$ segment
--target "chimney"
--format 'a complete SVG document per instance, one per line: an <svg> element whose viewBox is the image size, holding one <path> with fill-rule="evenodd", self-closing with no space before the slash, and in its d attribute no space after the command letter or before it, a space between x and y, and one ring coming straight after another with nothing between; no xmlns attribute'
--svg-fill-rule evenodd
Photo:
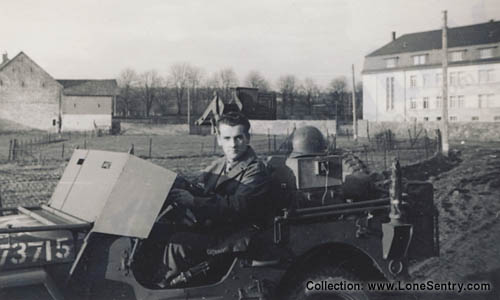
<svg viewBox="0 0 500 300"><path fill-rule="evenodd" d="M396 38L396 32L394 31L392 31L392 40L393 42Z"/></svg>
<svg viewBox="0 0 500 300"><path fill-rule="evenodd" d="M8 60L8 55L5 51L2 55L2 64L6 63L9 59Z"/></svg>

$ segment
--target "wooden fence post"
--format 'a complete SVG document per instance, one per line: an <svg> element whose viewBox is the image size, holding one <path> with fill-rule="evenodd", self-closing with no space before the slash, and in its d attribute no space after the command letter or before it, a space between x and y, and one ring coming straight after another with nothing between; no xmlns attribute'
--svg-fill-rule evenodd
<svg viewBox="0 0 500 300"><path fill-rule="evenodd" d="M12 156L14 161L18 160L17 159L17 139L14 139L13 146L13 152Z"/></svg>
<svg viewBox="0 0 500 300"><path fill-rule="evenodd" d="M442 154L442 138L440 129L436 129L436 152L440 154Z"/></svg>
<svg viewBox="0 0 500 300"><path fill-rule="evenodd" d="M62 147L61 158L64 159L65 145L66 144L62 143Z"/></svg>
<svg viewBox="0 0 500 300"><path fill-rule="evenodd" d="M204 142L201 143L200 156L203 156L204 148Z"/></svg>
<svg viewBox="0 0 500 300"><path fill-rule="evenodd" d="M10 161L12 158L13 147L13 143L12 139L10 140L9 141L9 147L8 160Z"/></svg>
<svg viewBox="0 0 500 300"><path fill-rule="evenodd" d="M268 146L268 153L272 152L271 151L271 143L270 130L271 129L267 128L267 132Z"/></svg>
<svg viewBox="0 0 500 300"><path fill-rule="evenodd" d="M152 139L150 136L149 143L149 157L151 160L152 154Z"/></svg>
<svg viewBox="0 0 500 300"><path fill-rule="evenodd" d="M277 144L276 138L276 134L275 133L273 139L274 137L274 152L276 152Z"/></svg>

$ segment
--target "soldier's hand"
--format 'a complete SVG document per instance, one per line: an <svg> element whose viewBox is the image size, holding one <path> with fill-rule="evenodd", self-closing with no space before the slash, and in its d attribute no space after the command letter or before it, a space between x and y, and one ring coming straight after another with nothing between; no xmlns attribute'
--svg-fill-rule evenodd
<svg viewBox="0 0 500 300"><path fill-rule="evenodd" d="M179 204L183 205L187 207L193 207L194 205L194 197L189 191L181 189L173 189L170 191L169 198L170 198L175 202Z"/></svg>

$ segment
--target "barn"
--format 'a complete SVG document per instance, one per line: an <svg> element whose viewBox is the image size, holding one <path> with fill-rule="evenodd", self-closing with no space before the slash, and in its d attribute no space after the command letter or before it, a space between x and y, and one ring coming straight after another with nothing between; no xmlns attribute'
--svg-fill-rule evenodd
<svg viewBox="0 0 500 300"><path fill-rule="evenodd" d="M100 80L59 80L55 79L22 51L11 59L4 53L0 65L0 119L8 120L32 128L55 132L92 130L97 128L104 129L111 127L113 106L118 90L116 80L112 79Z"/></svg>

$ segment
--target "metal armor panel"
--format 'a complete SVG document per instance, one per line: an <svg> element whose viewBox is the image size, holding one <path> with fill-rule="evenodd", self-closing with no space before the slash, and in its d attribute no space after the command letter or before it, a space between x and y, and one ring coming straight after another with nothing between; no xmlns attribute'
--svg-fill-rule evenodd
<svg viewBox="0 0 500 300"><path fill-rule="evenodd" d="M73 155L50 201L49 206L86 221L95 223L93 231L111 234L143 238L147 237L176 177L176 173L126 153L91 150L75 150Z"/></svg>

